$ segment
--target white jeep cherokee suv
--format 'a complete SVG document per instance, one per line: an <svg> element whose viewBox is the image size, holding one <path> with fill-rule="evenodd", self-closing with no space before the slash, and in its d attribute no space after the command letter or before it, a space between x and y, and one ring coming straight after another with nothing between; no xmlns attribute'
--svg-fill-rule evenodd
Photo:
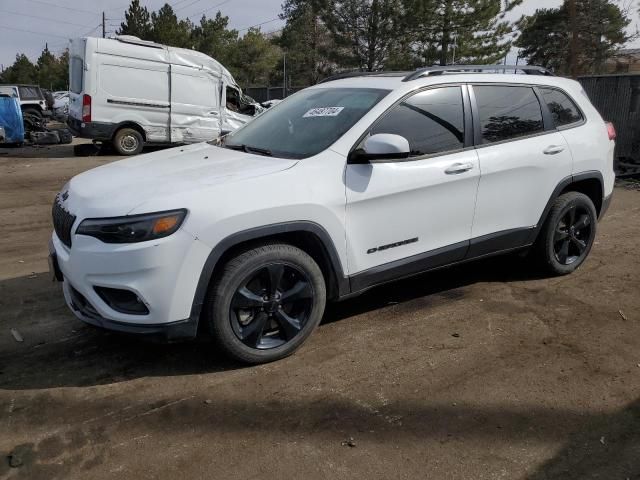
<svg viewBox="0 0 640 480"><path fill-rule="evenodd" d="M569 274L583 263L594 242L597 223L609 204L614 184L613 158L615 130L603 121L577 82L548 75L542 68L518 67L528 74L478 73L487 67L433 67L412 72L345 75L298 92L215 145L204 143L148 154L102 166L74 177L57 196L53 206L52 267L63 284L65 299L76 316L92 325L171 340L196 336L199 328L207 328L222 349L237 359L257 364L290 355L306 340L321 320L326 301L348 297L380 284L454 263L527 248L551 274Z"/></svg>

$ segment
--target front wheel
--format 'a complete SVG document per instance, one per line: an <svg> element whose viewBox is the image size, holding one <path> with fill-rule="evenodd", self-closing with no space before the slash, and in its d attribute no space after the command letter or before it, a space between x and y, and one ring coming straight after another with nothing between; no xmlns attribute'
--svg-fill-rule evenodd
<svg viewBox="0 0 640 480"><path fill-rule="evenodd" d="M535 246L534 251L536 258L547 272L556 275L565 275L573 272L584 262L589 254L595 239L597 223L597 214L594 204L588 196L578 192L568 192L557 198L552 207Z"/></svg>
<svg viewBox="0 0 640 480"><path fill-rule="evenodd" d="M311 334L322 318L326 301L326 288L322 272L314 260L302 250L287 244L268 244L244 252L228 262L212 287L205 310L211 331L219 346L230 356L243 362L255 364L268 362L284 358L298 349Z"/></svg>
<svg viewBox="0 0 640 480"><path fill-rule="evenodd" d="M113 139L113 145L116 151L121 155L137 155L142 151L144 144L144 140L142 134L136 130L131 128L122 128L117 131Z"/></svg>

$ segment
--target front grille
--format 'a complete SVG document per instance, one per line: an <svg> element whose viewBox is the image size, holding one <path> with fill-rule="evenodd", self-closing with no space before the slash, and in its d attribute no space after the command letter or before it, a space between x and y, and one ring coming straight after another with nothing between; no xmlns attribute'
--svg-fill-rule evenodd
<svg viewBox="0 0 640 480"><path fill-rule="evenodd" d="M57 236L66 246L70 248L72 243L71 240L71 230L76 218L76 217L63 208L57 195L53 204L52 211L53 225Z"/></svg>

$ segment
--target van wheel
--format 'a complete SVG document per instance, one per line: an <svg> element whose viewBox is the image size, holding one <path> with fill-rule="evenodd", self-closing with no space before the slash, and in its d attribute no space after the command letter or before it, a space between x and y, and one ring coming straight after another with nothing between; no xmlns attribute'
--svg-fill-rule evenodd
<svg viewBox="0 0 640 480"><path fill-rule="evenodd" d="M123 128L117 131L112 142L115 149L120 155L136 155L141 152L144 144L144 140L140 132L131 128Z"/></svg>
<svg viewBox="0 0 640 480"><path fill-rule="evenodd" d="M227 263L209 293L205 309L211 331L218 345L230 356L245 363L257 364L278 360L291 354L300 347L318 325L323 315L326 301L326 288L322 272L314 260L302 250L287 244L268 244L241 253Z"/></svg>
<svg viewBox="0 0 640 480"><path fill-rule="evenodd" d="M549 273L556 275L565 275L573 272L585 261L593 245L596 233L597 221L597 214L594 204L588 196L577 192L568 192L557 198L550 211L532 252L536 261Z"/></svg>

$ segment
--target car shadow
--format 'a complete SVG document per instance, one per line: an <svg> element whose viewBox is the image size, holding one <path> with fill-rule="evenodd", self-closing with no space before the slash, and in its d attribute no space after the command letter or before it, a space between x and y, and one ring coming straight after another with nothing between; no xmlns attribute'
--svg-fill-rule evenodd
<svg viewBox="0 0 640 480"><path fill-rule="evenodd" d="M547 278L546 274L536 267L526 258L518 254L507 254L464 263L413 276L375 287L351 299L328 305L322 323L324 324L361 314L391 305L401 304L421 298L421 307L426 308L462 298L466 295L464 287L481 282L510 282L535 280Z"/></svg>
<svg viewBox="0 0 640 480"><path fill-rule="evenodd" d="M47 274L0 281L0 304L2 333L0 337L0 389L40 389L68 386L88 386L126 381L138 378L210 373L246 367L224 357L208 339L172 344L154 344L138 338L105 331L83 324L70 313L64 303L60 286L51 282ZM477 282L520 281L539 278L523 265L513 265L522 261L516 257L510 256L502 258L498 257L416 276L375 288L358 297L328 305L323 321L326 324L382 308L391 304L400 304L421 298L420 308L438 305L465 296L464 287ZM18 332L23 341L18 343L11 333L12 328Z"/></svg>

